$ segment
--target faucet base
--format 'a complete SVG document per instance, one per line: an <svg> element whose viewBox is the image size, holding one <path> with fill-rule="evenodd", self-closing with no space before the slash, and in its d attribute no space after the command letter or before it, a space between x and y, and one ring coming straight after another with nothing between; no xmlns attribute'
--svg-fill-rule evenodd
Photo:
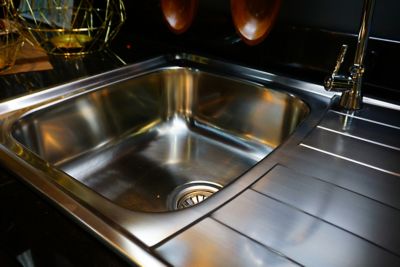
<svg viewBox="0 0 400 267"><path fill-rule="evenodd" d="M340 107L347 110L358 110L362 108L362 96L357 91L353 90L349 91L343 92L339 103Z"/></svg>

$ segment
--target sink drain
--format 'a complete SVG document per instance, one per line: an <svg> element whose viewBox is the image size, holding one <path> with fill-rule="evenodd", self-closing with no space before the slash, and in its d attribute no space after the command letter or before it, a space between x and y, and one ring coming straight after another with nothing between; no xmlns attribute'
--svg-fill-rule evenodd
<svg viewBox="0 0 400 267"><path fill-rule="evenodd" d="M170 195L168 199L169 208L173 210L177 210L193 206L203 201L216 192L220 190L222 186L218 184L205 181L197 182L191 182L177 187Z"/></svg>

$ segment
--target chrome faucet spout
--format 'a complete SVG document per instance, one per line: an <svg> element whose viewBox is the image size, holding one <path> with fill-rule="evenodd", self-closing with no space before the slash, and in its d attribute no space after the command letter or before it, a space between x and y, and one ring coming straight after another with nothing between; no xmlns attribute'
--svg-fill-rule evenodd
<svg viewBox="0 0 400 267"><path fill-rule="evenodd" d="M347 45L343 45L334 69L331 75L326 78L324 85L326 90L342 92L342 95L339 104L343 109L350 110L356 110L361 108L362 104L362 89L363 75L365 71L364 63L369 36L375 2L375 0L365 0L362 13L361 22L358 38L354 61L353 65L350 68L348 75L339 75L338 72L343 61L347 50Z"/></svg>
<svg viewBox="0 0 400 267"><path fill-rule="evenodd" d="M358 38L357 46L354 63L356 65L362 66L363 65L366 52L367 45L370 32L370 26L372 21L373 11L375 3L375 0L365 0L363 9L362 20L360 27Z"/></svg>

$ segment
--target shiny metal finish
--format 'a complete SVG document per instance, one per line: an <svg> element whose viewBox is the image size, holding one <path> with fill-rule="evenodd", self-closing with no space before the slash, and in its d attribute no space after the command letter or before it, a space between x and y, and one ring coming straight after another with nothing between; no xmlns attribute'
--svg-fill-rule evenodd
<svg viewBox="0 0 400 267"><path fill-rule="evenodd" d="M271 151L283 151L299 143L322 118L330 103L332 94L325 92L321 86L194 55L181 54L170 56L163 56L95 76L0 103L0 140L0 162L64 210L85 227L131 261L147 266L169 265L153 249L178 233L191 226L247 188L276 163L271 155L265 156ZM175 210L166 204L183 185L198 181L221 184L224 188L200 203L189 208Z"/></svg>
<svg viewBox="0 0 400 267"><path fill-rule="evenodd" d="M182 185L178 187L169 195L168 200L168 205L170 208L170 210L174 210L186 208L191 207L202 202L215 193L222 189L222 186L218 184L204 181L198 181L194 182L190 182Z"/></svg>
<svg viewBox="0 0 400 267"><path fill-rule="evenodd" d="M286 157L281 157L281 163L294 170L336 185L400 210L400 195L398 191L400 187L400 181L395 171L400 165L399 141L400 133L400 124L398 111L372 106L365 104L365 108L350 114L334 111L328 112L312 134L313 138L303 140L303 144L286 153ZM338 131L347 135L328 131L327 129ZM345 121L347 125L343 130L342 126ZM313 163L318 157L317 164Z"/></svg>
<svg viewBox="0 0 400 267"><path fill-rule="evenodd" d="M99 90L31 112L14 123L12 135L23 145L45 160L121 207L136 211L157 212L168 211L167 199L176 188L190 182L201 181L213 182L224 186L239 176L263 158L287 138L308 113L308 108L304 102L294 96L262 87L254 84L184 68L170 68L160 70L153 73L109 85Z"/></svg>
<svg viewBox="0 0 400 267"><path fill-rule="evenodd" d="M292 150L289 156L283 157L281 161L283 165L287 166L297 171L320 179L347 189L358 194L362 195L395 208L400 209L400 195L398 191L400 187L400 182L399 177L394 176L385 172L370 168L336 157L306 147L300 146ZM367 152L373 153L372 150ZM313 164L314 161L318 164ZM308 167L313 165L313 168Z"/></svg>
<svg viewBox="0 0 400 267"><path fill-rule="evenodd" d="M100 75L9 101L0 104L0 157L1 163L54 202L84 226L128 259L143 266L232 265L247 265L368 266L400 266L398 224L400 205L399 152L400 119L398 105L393 109L365 104L365 108L352 112L329 109L332 94L326 92L320 86L197 56L182 54L157 58ZM148 182L144 188L160 190L171 184L167 199L179 196L174 201L185 198L185 186L202 181L222 184L224 188L200 203L189 208L165 212L144 212L142 206L130 207L123 206L133 197L122 194L134 188L137 175ZM302 110L309 113L300 124ZM82 174L88 186L76 178ZM211 173L208 180L200 172ZM140 193L153 197L143 188ZM165 179L170 182L158 187ZM280 128L269 131L271 125ZM272 149L273 153L261 158ZM292 126L282 126L284 121Z"/></svg>
<svg viewBox="0 0 400 267"><path fill-rule="evenodd" d="M272 166L264 161L259 164L269 171L250 188L210 216L217 221L243 235L251 238L279 255L283 255L290 260L304 266L398 266L400 261L399 243L400 239L397 229L400 222L400 179L384 168L400 165L400 152L394 148L400 135L397 111L366 105L364 109L347 115L341 112L329 111L313 131L301 143L275 151L268 159L277 163ZM176 253L174 259L171 250L190 245L198 229L194 226L161 246L157 251L162 251L169 261L176 263L189 262L199 255L198 246L191 249L192 253ZM222 243L223 238L217 234L211 242L207 240L203 247ZM337 157L318 151L328 146L336 148ZM354 162L353 156L358 160L363 159L375 166L380 166L381 170ZM224 245L238 246L242 242L235 240L228 240ZM304 146L309 141L314 143L314 150ZM232 255L242 256L244 252L232 252ZM380 156L376 153L394 153L387 156ZM359 152L348 156L348 151ZM326 132L333 136L325 139ZM346 155L348 160L342 159L340 155ZM347 120L346 127L342 128L343 122Z"/></svg>
<svg viewBox="0 0 400 267"><path fill-rule="evenodd" d="M365 0L364 3L362 13L361 23L359 32L356 52L354 61L354 65L358 66L362 66L364 65L366 50L371 27L371 25L373 14L375 4L375 0Z"/></svg>
<svg viewBox="0 0 400 267"><path fill-rule="evenodd" d="M208 217L191 228L185 231L155 250L159 254L174 266L236 266L240 267L245 266L269 266L278 267L289 266L300 266L283 255L274 252L247 237L236 232Z"/></svg>
<svg viewBox="0 0 400 267"><path fill-rule="evenodd" d="M328 152L343 158L351 159L352 162L368 167L372 168L400 177L400 150L393 148L376 144L348 136L339 134L320 128L316 128L313 132L302 144L319 149L320 150ZM367 151L373 151L373 154L368 153ZM364 151L364 153L360 153L360 151ZM378 159L385 159L383 160L375 160Z"/></svg>
<svg viewBox="0 0 400 267"><path fill-rule="evenodd" d="M354 63L350 68L350 75L337 75L338 71L346 53L347 49L347 45L343 45L341 50L333 72L325 81L325 88L328 90L339 91L343 91L340 101L340 106L347 110L356 110L361 108L362 102L362 83L363 75L365 71L364 60L370 31L370 27L372 19L375 0L365 0L363 10L362 12L361 25L359 30L357 46L355 54Z"/></svg>
<svg viewBox="0 0 400 267"><path fill-rule="evenodd" d="M278 200L339 227L358 236L387 249L400 256L400 233L397 226L400 225L400 212L393 212L392 208L360 195L354 193L350 191L320 180L303 174L283 166L278 165L273 169L258 182L253 187L253 189L267 196Z"/></svg>
<svg viewBox="0 0 400 267"><path fill-rule="evenodd" d="M324 83L325 88L329 91L334 91L343 92L350 89L351 88L353 84L353 80L350 76L340 75L338 74L342 63L343 63L348 47L346 44L343 44L340 51L333 71L331 75L327 77Z"/></svg>
<svg viewBox="0 0 400 267"><path fill-rule="evenodd" d="M331 111L327 113L323 120L321 122L318 127L328 131L336 132L343 135L356 139L363 140L378 145L396 150L400 150L400 138L398 138L400 133L400 127L394 126L371 120L367 120L353 115L334 112ZM363 129L369 129L367 131Z"/></svg>
<svg viewBox="0 0 400 267"><path fill-rule="evenodd" d="M367 104L364 109L353 111L344 112L340 110L334 109L332 111L343 116L345 116L377 125L387 126L388 127L400 129L400 117L396 115L399 110L400 112L400 106L396 105L393 107L387 108L380 106L376 106L371 104Z"/></svg>
<svg viewBox="0 0 400 267"><path fill-rule="evenodd" d="M248 190L216 212L212 217L264 245L272 248L304 266L336 266L340 267L349 266L399 266L400 258L349 233L308 214L251 190Z"/></svg>

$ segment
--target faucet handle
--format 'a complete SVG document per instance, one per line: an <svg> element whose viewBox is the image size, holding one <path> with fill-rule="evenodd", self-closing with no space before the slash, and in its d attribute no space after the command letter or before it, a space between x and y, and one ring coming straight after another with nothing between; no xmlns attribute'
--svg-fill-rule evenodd
<svg viewBox="0 0 400 267"><path fill-rule="evenodd" d="M348 46L347 44L343 44L340 50L339 55L337 59L335 67L333 71L332 76L336 76L337 75L342 64L344 60L345 56L347 52Z"/></svg>
<svg viewBox="0 0 400 267"><path fill-rule="evenodd" d="M327 91L333 91L342 92L347 91L351 89L353 85L353 81L351 76L345 75L339 75L338 73L343 62L349 45L343 44L340 50L339 55L337 59L336 64L333 71L331 75L327 77L326 78L324 82L324 86Z"/></svg>

